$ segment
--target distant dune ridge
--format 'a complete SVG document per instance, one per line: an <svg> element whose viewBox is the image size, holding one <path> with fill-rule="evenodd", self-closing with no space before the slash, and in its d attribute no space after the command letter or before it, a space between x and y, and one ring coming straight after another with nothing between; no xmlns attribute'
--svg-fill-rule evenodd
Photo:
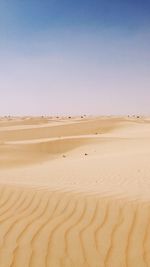
<svg viewBox="0 0 150 267"><path fill-rule="evenodd" d="M57 117L30 117L16 118L6 117L0 119L0 267L146 267L150 266L150 129L150 117L92 117L84 116L67 118Z"/></svg>

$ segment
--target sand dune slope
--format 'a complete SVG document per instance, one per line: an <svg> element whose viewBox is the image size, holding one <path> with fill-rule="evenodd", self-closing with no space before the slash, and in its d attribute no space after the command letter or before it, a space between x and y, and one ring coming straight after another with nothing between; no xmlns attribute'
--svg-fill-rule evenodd
<svg viewBox="0 0 150 267"><path fill-rule="evenodd" d="M128 202L127 200L118 200L96 196L45 190L38 188L31 189L6 186L1 186L0 211L0 267L25 267L29 266L44 267L71 266L80 267L97 267L110 266L114 267L127 266L131 267L136 266L143 267L150 266L150 256L149 252L150 244L150 204L146 202L140 203L137 201Z"/></svg>

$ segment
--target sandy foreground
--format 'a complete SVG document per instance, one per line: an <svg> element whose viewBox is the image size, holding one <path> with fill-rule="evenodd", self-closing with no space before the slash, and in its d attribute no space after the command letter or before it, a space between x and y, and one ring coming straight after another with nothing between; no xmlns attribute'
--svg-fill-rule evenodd
<svg viewBox="0 0 150 267"><path fill-rule="evenodd" d="M150 267L150 118L120 117L83 117L72 118L41 117L35 118L28 117L20 118L0 118L0 267L137 267Z"/></svg>

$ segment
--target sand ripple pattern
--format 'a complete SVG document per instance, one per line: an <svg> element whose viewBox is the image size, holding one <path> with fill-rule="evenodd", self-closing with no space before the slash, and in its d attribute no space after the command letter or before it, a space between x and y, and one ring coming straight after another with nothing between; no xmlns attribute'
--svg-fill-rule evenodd
<svg viewBox="0 0 150 267"><path fill-rule="evenodd" d="M40 188L28 188L8 186L4 185L0 187L0 266L3 267L97 267L150 267L150 206L149 202L128 201L123 199L115 198L100 197L96 195L88 195L76 193L56 191L52 192L48 190Z"/></svg>

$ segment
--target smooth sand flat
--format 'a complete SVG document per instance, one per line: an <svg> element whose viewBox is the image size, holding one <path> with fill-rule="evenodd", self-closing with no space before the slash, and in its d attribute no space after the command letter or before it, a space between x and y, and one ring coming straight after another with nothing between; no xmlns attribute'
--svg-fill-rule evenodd
<svg viewBox="0 0 150 267"><path fill-rule="evenodd" d="M34 118L27 117L21 118L0 118L0 267L108 267L150 267L150 118L111 117L55 118L48 117Z"/></svg>

